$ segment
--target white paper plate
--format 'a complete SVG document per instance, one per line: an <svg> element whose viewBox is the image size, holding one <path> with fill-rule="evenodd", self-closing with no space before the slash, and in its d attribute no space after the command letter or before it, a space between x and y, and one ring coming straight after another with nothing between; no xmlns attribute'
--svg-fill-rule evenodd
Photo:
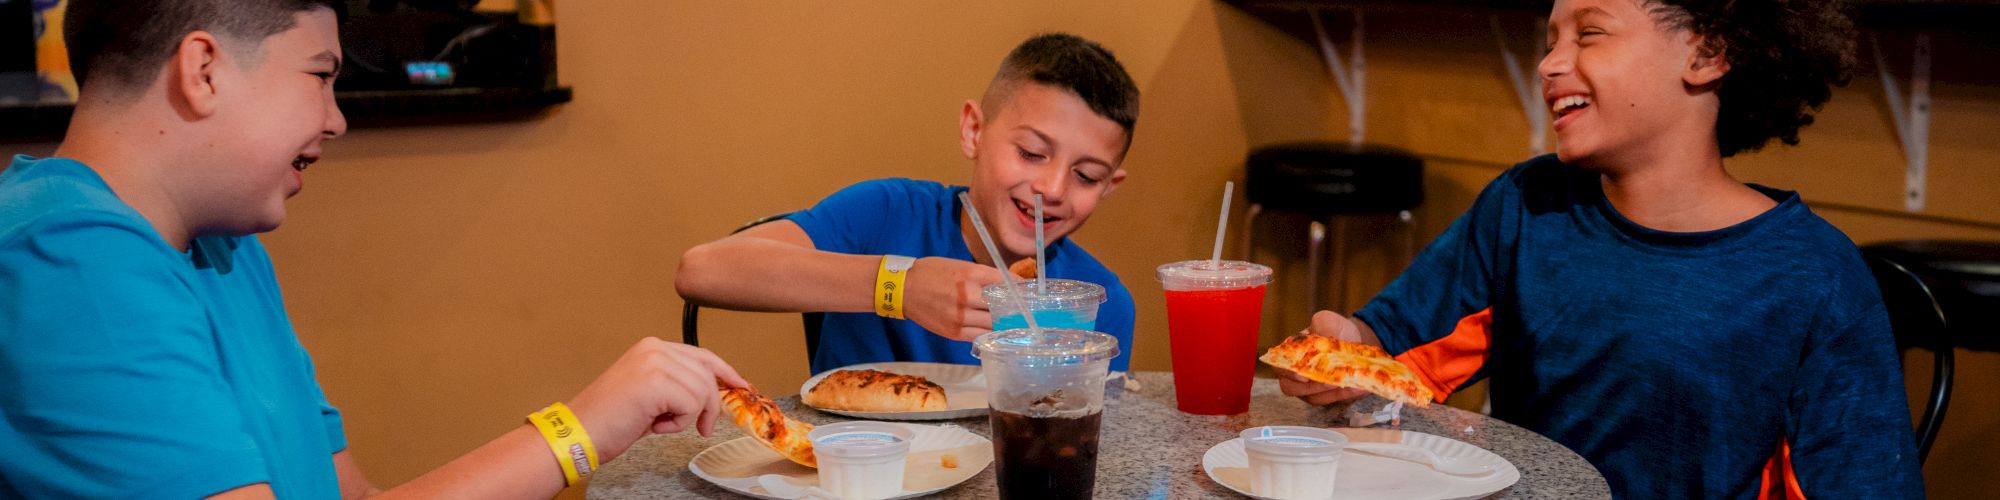
<svg viewBox="0 0 2000 500"><path fill-rule="evenodd" d="M1497 473L1475 478L1443 474L1419 463L1350 451L1342 454L1336 475L1335 498L1459 499L1484 497L1512 485L1521 478L1518 469L1502 457L1470 444L1439 436L1416 432L1379 429L1333 429L1349 435L1354 440L1397 442L1395 436L1400 434L1400 443L1407 446L1429 449L1441 456L1457 458L1493 466ZM1246 496L1261 498L1251 493L1248 458L1241 439L1235 438L1213 446L1203 457L1203 468L1212 480Z"/></svg>
<svg viewBox="0 0 2000 500"><path fill-rule="evenodd" d="M988 414L986 383L981 366L923 362L882 362L852 365L818 374L805 381L799 392L803 396L829 374L839 370L860 370L871 369L900 374L921 376L941 386L946 394L947 406L946 410L898 412L871 412L831 409L808 405L821 411L858 418L877 420L937 420L963 418Z"/></svg>
<svg viewBox="0 0 2000 500"><path fill-rule="evenodd" d="M937 492L961 483L977 475L993 462L992 441L955 426L939 426L905 423L896 423L911 429L915 436L908 456L902 494L893 498L908 498ZM815 487L819 484L816 470L791 462L748 436L712 446L690 459L689 470L696 476L727 489L757 498L776 499L757 483L757 477L767 473L785 476L790 484ZM948 469L942 466L942 457L947 454L955 456L959 466Z"/></svg>

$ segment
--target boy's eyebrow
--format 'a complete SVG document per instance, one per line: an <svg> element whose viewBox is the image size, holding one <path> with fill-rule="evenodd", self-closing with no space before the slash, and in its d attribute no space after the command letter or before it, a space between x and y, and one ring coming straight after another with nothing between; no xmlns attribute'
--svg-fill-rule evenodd
<svg viewBox="0 0 2000 500"><path fill-rule="evenodd" d="M1579 19L1580 19L1588 15L1595 14L1610 17L1612 17L1608 11L1600 7L1594 6L1589 6L1576 11L1573 17Z"/></svg>
<svg viewBox="0 0 2000 500"><path fill-rule="evenodd" d="M312 61L325 61L331 63L332 67L332 73L339 73L342 65L341 57L330 50L327 50L313 56L308 59Z"/></svg>

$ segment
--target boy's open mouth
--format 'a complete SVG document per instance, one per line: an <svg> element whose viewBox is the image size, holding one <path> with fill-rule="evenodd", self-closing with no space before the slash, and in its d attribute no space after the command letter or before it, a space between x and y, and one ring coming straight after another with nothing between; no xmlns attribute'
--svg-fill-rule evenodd
<svg viewBox="0 0 2000 500"><path fill-rule="evenodd" d="M293 168L298 171L302 171L308 168L313 163L317 161L317 157L311 157L302 155L295 158L292 163Z"/></svg>
<svg viewBox="0 0 2000 500"><path fill-rule="evenodd" d="M1570 114L1588 107L1591 103L1589 97L1584 95L1572 95L1559 98L1554 100L1551 105L1551 111L1554 115L1554 119L1560 119Z"/></svg>
<svg viewBox="0 0 2000 500"><path fill-rule="evenodd" d="M1033 203L1015 200L1016 207L1024 222L1026 227L1033 228L1034 226L1035 209ZM1051 226L1062 218L1051 214L1045 209L1043 215L1043 224Z"/></svg>

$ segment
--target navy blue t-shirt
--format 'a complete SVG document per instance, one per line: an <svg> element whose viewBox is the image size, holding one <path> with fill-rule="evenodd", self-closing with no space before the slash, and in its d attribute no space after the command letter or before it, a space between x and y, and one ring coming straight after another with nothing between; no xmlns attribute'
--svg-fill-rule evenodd
<svg viewBox="0 0 2000 500"><path fill-rule="evenodd" d="M1386 350L1412 366L1441 395L1490 376L1493 415L1542 434L1571 448L1599 468L1617 497L1676 498L1753 498L1785 476L1764 471L1788 451L1791 469L1804 495L1811 498L1916 498L1923 494L1897 352L1879 290L1852 241L1808 209L1796 193L1752 185L1779 205L1752 219L1714 232L1672 233L1644 228L1621 216L1605 199L1598 174L1563 163L1551 155L1528 160L1501 175L1399 278L1355 315L1376 330Z"/></svg>
<svg viewBox="0 0 2000 500"><path fill-rule="evenodd" d="M897 178L860 182L836 192L812 208L787 217L802 227L818 250L850 254L942 257L970 261L974 259L960 232L960 206L956 195L968 188L931 182ZM949 340L926 330L913 321L892 319L869 313L825 313L818 350L811 361L814 374L858 363L893 361L921 361L978 365L969 342ZM1135 313L1133 300L1119 278L1069 238L1052 241L1044 252L1048 262L1042 264L1047 277L1082 281L1100 285L1106 288L1107 301L1100 306L1096 322L1097 330L1118 338L1121 354L1112 360L1110 370L1128 370Z"/></svg>

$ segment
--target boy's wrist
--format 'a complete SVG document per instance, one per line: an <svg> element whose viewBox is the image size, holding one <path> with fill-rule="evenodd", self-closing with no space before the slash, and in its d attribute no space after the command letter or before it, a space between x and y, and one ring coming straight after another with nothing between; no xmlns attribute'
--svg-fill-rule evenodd
<svg viewBox="0 0 2000 500"><path fill-rule="evenodd" d="M909 272L916 260L912 257L896 255L883 255L878 269L871 301L878 316L899 319L905 319L905 297L907 293L907 280Z"/></svg>

